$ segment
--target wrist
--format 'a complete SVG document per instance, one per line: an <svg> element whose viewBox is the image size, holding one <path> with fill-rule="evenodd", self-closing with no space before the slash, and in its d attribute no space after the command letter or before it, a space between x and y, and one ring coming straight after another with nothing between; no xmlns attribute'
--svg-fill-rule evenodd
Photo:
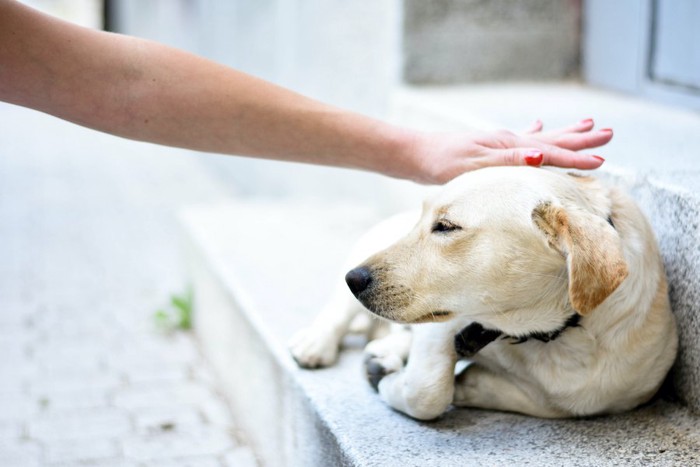
<svg viewBox="0 0 700 467"><path fill-rule="evenodd" d="M385 136L387 148L383 160L384 165L378 170L387 175L397 178L410 180L419 183L430 183L430 176L425 171L423 154L425 145L425 134L418 131L393 125L387 125L386 129L382 130Z"/></svg>

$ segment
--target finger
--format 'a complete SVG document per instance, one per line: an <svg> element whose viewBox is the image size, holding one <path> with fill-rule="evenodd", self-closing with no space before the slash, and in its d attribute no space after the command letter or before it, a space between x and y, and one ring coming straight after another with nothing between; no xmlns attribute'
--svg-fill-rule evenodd
<svg viewBox="0 0 700 467"><path fill-rule="evenodd" d="M534 121L529 128L529 129L524 132L526 134L530 134L537 133L541 132L543 128L543 124L541 120L537 119L539 120Z"/></svg>
<svg viewBox="0 0 700 467"><path fill-rule="evenodd" d="M605 159L597 155L580 153L554 146L551 146L542 150L543 156L542 165L554 166L564 168L573 168L587 170L598 168L605 162Z"/></svg>
<svg viewBox="0 0 700 467"><path fill-rule="evenodd" d="M586 132L592 130L595 124L593 119L589 118L580 121L575 124L563 128L559 128L551 130L546 133L548 135L559 135L569 133L579 133Z"/></svg>
<svg viewBox="0 0 700 467"><path fill-rule="evenodd" d="M614 136L612 129L607 128L601 130L578 133L572 133L564 134L550 138L548 135L541 135L541 137L536 137L537 140L548 144L557 146L571 150L578 150L599 147L608 143Z"/></svg>
<svg viewBox="0 0 700 467"><path fill-rule="evenodd" d="M538 167L546 165L564 168L573 168L585 170L591 170L599 167L604 163L605 159L597 155L583 154L553 146L549 146L543 149L535 148L511 148L507 149L493 150L492 157L487 157L487 165L524 166Z"/></svg>
<svg viewBox="0 0 700 467"><path fill-rule="evenodd" d="M594 120L592 118L584 119L569 127L566 132L586 132L592 130L595 124Z"/></svg>

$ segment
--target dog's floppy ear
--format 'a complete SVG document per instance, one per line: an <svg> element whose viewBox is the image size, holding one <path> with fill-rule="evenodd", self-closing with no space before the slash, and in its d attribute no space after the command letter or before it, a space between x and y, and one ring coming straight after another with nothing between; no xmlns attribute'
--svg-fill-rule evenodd
<svg viewBox="0 0 700 467"><path fill-rule="evenodd" d="M569 299L574 310L580 314L585 315L602 303L621 283L628 276L628 269L623 256L621 242L614 228L605 220L593 214L576 209L567 211L562 207L544 201L533 210L532 218L535 223L545 234L551 246L566 257L569 280Z"/></svg>

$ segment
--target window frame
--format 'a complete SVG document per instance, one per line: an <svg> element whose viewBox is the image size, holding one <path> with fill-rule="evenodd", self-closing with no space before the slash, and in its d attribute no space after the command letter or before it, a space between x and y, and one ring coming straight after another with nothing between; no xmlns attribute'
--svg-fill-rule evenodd
<svg viewBox="0 0 700 467"><path fill-rule="evenodd" d="M582 74L586 82L593 85L633 94L674 105L700 110L700 91L678 84L655 81L652 74L654 47L653 40L657 25L655 20L658 9L658 0L620 0L613 2L606 0L585 0L583 16L582 59Z"/></svg>

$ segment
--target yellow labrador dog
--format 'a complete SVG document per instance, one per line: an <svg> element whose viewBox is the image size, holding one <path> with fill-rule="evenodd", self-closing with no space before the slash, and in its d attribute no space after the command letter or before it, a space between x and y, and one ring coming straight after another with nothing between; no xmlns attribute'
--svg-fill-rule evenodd
<svg viewBox="0 0 700 467"><path fill-rule="evenodd" d="M424 204L421 216L402 215L379 225L362 240L355 255L367 259L347 274L345 283L311 327L299 333L290 345L293 356L302 367L319 367L334 363L342 339L363 308L386 320L405 324L367 345L367 371L381 398L390 406L419 420L438 417L451 405L510 411L541 417L566 417L621 412L648 401L657 391L674 360L677 349L676 324L669 305L664 270L652 230L637 206L624 194L589 177L526 167L487 168L459 176ZM455 377L455 363L466 357L472 364Z"/></svg>

